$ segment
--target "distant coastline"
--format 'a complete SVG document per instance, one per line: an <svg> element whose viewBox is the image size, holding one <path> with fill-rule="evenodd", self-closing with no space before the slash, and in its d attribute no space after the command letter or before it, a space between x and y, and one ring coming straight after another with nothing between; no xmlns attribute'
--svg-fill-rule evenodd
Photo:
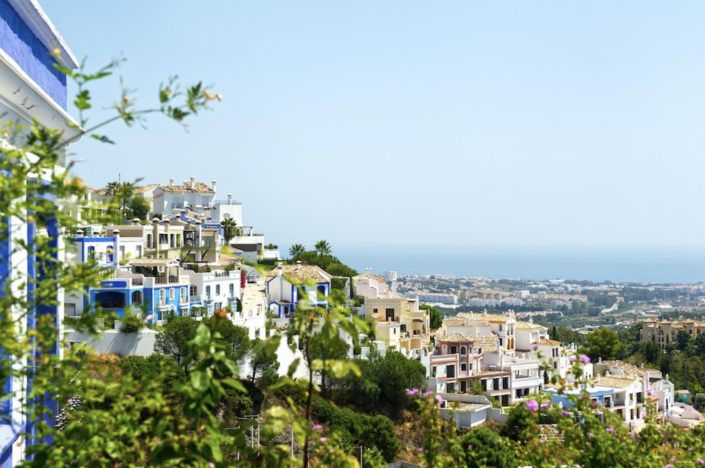
<svg viewBox="0 0 705 468"><path fill-rule="evenodd" d="M510 248L450 247L446 249L417 247L374 247L342 246L335 249L334 254L359 271L369 268L380 274L389 269L396 270L399 275L423 275L444 274L460 276L480 276L500 278L519 278L527 280L568 279L644 283L694 283L705 281L705 249L587 248Z"/></svg>

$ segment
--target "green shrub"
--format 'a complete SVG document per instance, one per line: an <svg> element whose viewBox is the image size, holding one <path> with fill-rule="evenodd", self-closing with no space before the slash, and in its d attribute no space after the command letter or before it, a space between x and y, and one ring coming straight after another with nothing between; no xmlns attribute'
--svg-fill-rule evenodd
<svg viewBox="0 0 705 468"><path fill-rule="evenodd" d="M513 468L518 466L513 450L507 441L491 430L483 427L479 427L472 430L463 437L461 446L465 452L464 457L466 468L472 468L493 467L500 468Z"/></svg>

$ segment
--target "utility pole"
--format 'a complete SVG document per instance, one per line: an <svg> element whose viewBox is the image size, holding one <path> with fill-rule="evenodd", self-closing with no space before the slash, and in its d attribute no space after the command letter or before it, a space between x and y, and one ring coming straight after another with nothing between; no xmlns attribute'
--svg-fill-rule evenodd
<svg viewBox="0 0 705 468"><path fill-rule="evenodd" d="M360 467L362 468L363 466L363 451L364 447L362 446L360 446Z"/></svg>

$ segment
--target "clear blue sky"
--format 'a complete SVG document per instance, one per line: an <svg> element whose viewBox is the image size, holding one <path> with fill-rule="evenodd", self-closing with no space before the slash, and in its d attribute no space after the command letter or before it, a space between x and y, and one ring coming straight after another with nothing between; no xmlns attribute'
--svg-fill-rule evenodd
<svg viewBox="0 0 705 468"><path fill-rule="evenodd" d="M172 73L189 82L202 79L225 97L216 110L192 121L189 134L173 123L153 117L147 130L110 127L116 147L85 141L72 147L84 159L79 172L90 186L99 187L112 180L143 177L148 183L182 181L193 175L200 181L218 180L219 199L230 193L244 204L245 221L282 248L296 241L310 246L322 237L335 246L366 245L464 245L705 247L705 27L705 2L699 1L423 1L222 1L218 2L45 0L40 1L76 55L97 66L120 54L129 59L120 72L145 105L155 102L157 85ZM117 78L95 89L96 98L106 106L119 94Z"/></svg>

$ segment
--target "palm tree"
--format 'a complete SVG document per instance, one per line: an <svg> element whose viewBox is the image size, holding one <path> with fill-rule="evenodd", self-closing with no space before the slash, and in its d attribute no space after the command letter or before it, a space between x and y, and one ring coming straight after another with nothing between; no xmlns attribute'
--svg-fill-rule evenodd
<svg viewBox="0 0 705 468"><path fill-rule="evenodd" d="M221 226L223 229L223 235L225 239L226 244L229 244L230 240L237 235L237 225L235 221L231 218L226 218L221 222Z"/></svg>
<svg viewBox="0 0 705 468"><path fill-rule="evenodd" d="M325 240L321 240L315 244L314 249L315 251L319 253L320 259L322 263L322 261L324 256L327 255L331 254L331 248L330 244L326 241Z"/></svg>
<svg viewBox="0 0 705 468"><path fill-rule="evenodd" d="M289 250L290 257L291 256L295 261L299 259L299 256L305 252L305 246L302 244L292 244Z"/></svg>
<svg viewBox="0 0 705 468"><path fill-rule="evenodd" d="M108 183L105 188L106 190L106 195L109 196L115 197L117 196L120 189L120 183L115 181Z"/></svg>
<svg viewBox="0 0 705 468"><path fill-rule="evenodd" d="M119 187L118 191L118 195L121 201L122 206L122 210L123 216L126 216L126 206L128 201L134 196L135 190L135 184L131 182L123 182Z"/></svg>
<svg viewBox="0 0 705 468"><path fill-rule="evenodd" d="M120 214L116 212L119 211L119 203L117 203L117 198L120 191L120 183L116 181L108 183L105 188L106 192L105 195L112 198L109 203L107 208L109 214L111 218L118 218Z"/></svg>

